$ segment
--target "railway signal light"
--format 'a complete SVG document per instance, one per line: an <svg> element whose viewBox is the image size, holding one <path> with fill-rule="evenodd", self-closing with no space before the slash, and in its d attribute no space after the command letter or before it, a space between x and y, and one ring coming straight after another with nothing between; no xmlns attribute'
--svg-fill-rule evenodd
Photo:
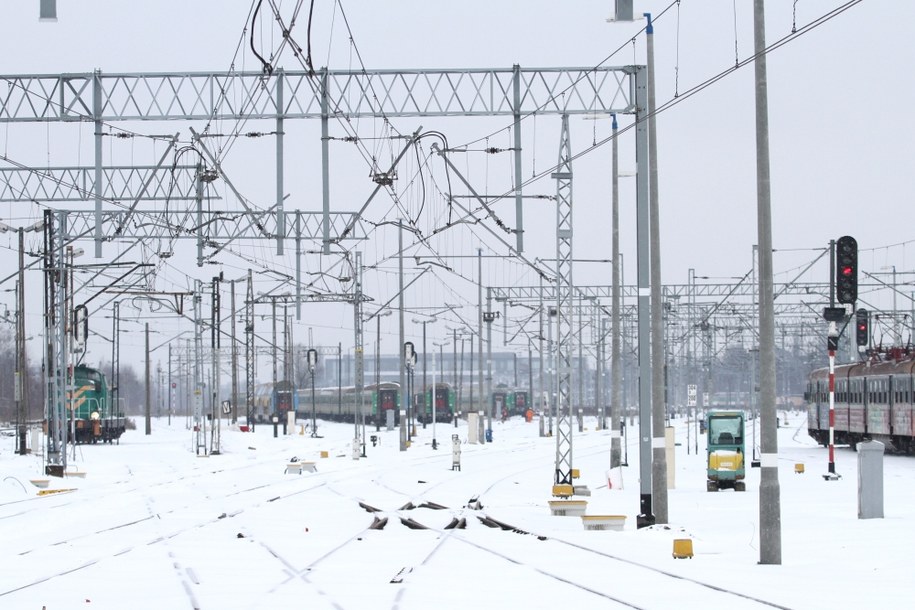
<svg viewBox="0 0 915 610"><path fill-rule="evenodd" d="M856 310L856 342L857 346L867 346L869 342L869 320L868 311L864 308Z"/></svg>
<svg viewBox="0 0 915 610"><path fill-rule="evenodd" d="M836 241L836 273L835 282L837 301L842 304L854 304L857 297L857 273L858 269L857 256L857 242L853 237L843 236Z"/></svg>
<svg viewBox="0 0 915 610"><path fill-rule="evenodd" d="M407 366L411 365L415 356L414 345L413 343L408 341L404 343L404 361Z"/></svg>

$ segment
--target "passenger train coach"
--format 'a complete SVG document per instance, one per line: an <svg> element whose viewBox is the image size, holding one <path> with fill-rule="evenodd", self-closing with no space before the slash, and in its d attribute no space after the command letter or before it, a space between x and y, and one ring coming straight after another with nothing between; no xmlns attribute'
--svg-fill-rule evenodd
<svg viewBox="0 0 915 610"><path fill-rule="evenodd" d="M401 407L399 383L393 382L383 382L378 385L371 384L364 387L360 395L353 386L316 389L313 393L310 388L294 389L280 381L275 388L270 384L264 384L268 399L263 400L262 411L254 413L258 420L263 422L269 419L268 414L278 416L282 422L290 410L295 411L297 418L307 421L313 417L328 421L351 422L363 414L367 423L380 426L386 424L390 413L395 424L399 424ZM436 421L444 423L453 421L455 407L455 393L448 383L435 383ZM432 402L430 385L424 400L421 392L415 396L412 415L419 422L433 422L431 407Z"/></svg>
<svg viewBox="0 0 915 610"><path fill-rule="evenodd" d="M884 443L889 451L915 453L915 418L912 413L915 408L915 354L908 350L894 349L885 354L877 355L864 362L835 366L834 426L835 444L847 444L853 446L860 441L875 440ZM821 368L809 374L806 394L809 435L820 444L827 446L829 442L829 368Z"/></svg>

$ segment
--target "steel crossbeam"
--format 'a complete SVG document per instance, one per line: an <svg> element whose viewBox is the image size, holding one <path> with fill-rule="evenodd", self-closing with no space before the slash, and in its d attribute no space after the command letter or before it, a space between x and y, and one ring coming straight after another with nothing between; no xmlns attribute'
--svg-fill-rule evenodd
<svg viewBox="0 0 915 610"><path fill-rule="evenodd" d="M254 211L136 210L107 210L101 212L103 240L108 241L120 238L197 238L201 236L216 240L249 239L272 238L276 236L278 214L273 211ZM290 211L281 213L285 219L283 239L322 240L323 228L323 214L319 212ZM84 210L63 210L68 219L66 239L73 239L95 234L96 212ZM352 240L363 240L367 237L365 229L352 212L330 213L331 228L335 231L341 231L352 223L355 227L345 239ZM197 222L198 214L202 217L202 222Z"/></svg>
<svg viewBox="0 0 915 610"><path fill-rule="evenodd" d="M662 300L684 298L692 294L696 297L753 296L755 288L751 283L744 282L740 284L666 284L662 286ZM544 298L554 298L556 286L550 285L542 287L533 286L514 286L490 287L495 301L524 302L539 302L542 293ZM774 285L774 293L779 296L824 296L828 298L829 282L793 282ZM576 295L588 299L610 299L612 286L606 285L590 286L586 285L575 285ZM620 285L621 298L636 298L638 294L638 287L634 285ZM877 282L867 284L859 282L859 290L878 289L882 286Z"/></svg>
<svg viewBox="0 0 915 610"><path fill-rule="evenodd" d="M138 200L143 201L186 201L195 199L194 186L197 168L192 165L181 165L174 168L150 165L131 166L103 166L100 196L105 200L123 202ZM16 167L12 168L0 168L0 202L34 201L55 202L89 201L94 199L96 189L95 180L95 168L91 166L62 166L37 169ZM219 197L209 196L210 201ZM184 189L174 185L186 185Z"/></svg>
<svg viewBox="0 0 915 610"><path fill-rule="evenodd" d="M321 87L326 82L328 103L332 114L350 117L488 116L536 113L541 114L634 113L631 73L634 67L515 68L505 69L329 70L315 72L278 70L269 77L260 72L92 73L49 75L1 75L7 90L0 100L0 122L171 120L222 120L245 119L313 119L322 117ZM514 90L517 83L521 87L520 107L516 107ZM96 87L101 95L99 115L94 110Z"/></svg>
<svg viewBox="0 0 915 610"><path fill-rule="evenodd" d="M8 88L0 100L0 122L95 122L96 176L101 173L101 132L103 123L119 121L163 120L272 120L277 141L277 210L283 212L283 173L282 168L284 120L320 119L322 134L321 143L324 227L322 233L325 255L336 235L329 230L329 122L335 119L467 116L512 116L515 143L514 162L517 171L521 166L521 118L529 115L636 114L635 79L642 66L557 68L522 68L518 65L502 69L332 71L325 69L315 72L278 70L269 76L259 72L107 73L99 71L79 74L0 76ZM523 253L522 187L516 182L516 250ZM95 191L96 215L102 212L102 194ZM97 257L101 255L102 233L95 236ZM266 134L253 131L236 135L257 136ZM283 241L277 240L277 253L282 255ZM284 233L281 214L279 234Z"/></svg>

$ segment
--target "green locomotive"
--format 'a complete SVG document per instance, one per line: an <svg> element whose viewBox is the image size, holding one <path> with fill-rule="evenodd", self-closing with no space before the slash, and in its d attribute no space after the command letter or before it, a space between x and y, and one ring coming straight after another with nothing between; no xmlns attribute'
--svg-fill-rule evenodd
<svg viewBox="0 0 915 610"><path fill-rule="evenodd" d="M67 394L67 408L71 421L74 442L79 443L115 442L125 432L126 419L112 403L111 393L105 375L97 369L84 365L78 365L73 370L72 383Z"/></svg>

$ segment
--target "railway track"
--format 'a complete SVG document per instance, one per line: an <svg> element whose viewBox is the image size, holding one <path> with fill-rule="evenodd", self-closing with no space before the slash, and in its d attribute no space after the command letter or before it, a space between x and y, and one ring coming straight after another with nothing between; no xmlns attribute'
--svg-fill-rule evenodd
<svg viewBox="0 0 915 610"><path fill-rule="evenodd" d="M464 452L464 471L449 471L450 452L394 454L395 459L327 461L328 467L306 475L276 476L277 461L271 461L269 478L252 463L236 462L182 472L167 469L142 486L127 478L106 490L98 488L81 501L76 495L54 499L59 505L42 513L58 515L119 489L139 498L92 529L29 544L20 541L7 549L23 563L25 578L0 580L0 605L16 604L33 592L69 586L83 574L107 573L148 555L171 607L203 608L250 607L272 600L309 599L308 606L345 610L372 607L401 609L442 605L436 591L467 572L467 566L482 566L465 585L449 591L448 605L472 604L479 590L494 590L503 606L529 582L551 581L544 602L585 607L671 608L670 599L658 597L660 591L670 591L681 600L693 596L732 608L785 608L776 603L627 558L627 554L592 548L531 514L543 515L545 498L522 507L505 501L517 495L518 486L541 485L547 495L553 443L520 439L516 444L478 446ZM250 583L231 583L232 605L213 588L213 561L196 547L200 541L238 537L225 560L239 566L257 566L258 577ZM597 459L608 451L603 437L579 445L576 455L582 461ZM21 514L19 506L9 503L0 507ZM311 511L317 505L331 506L333 510ZM608 542L616 534L595 534ZM350 516L336 521L333 511ZM653 583L640 589L632 583ZM440 472L429 464L442 463Z"/></svg>

